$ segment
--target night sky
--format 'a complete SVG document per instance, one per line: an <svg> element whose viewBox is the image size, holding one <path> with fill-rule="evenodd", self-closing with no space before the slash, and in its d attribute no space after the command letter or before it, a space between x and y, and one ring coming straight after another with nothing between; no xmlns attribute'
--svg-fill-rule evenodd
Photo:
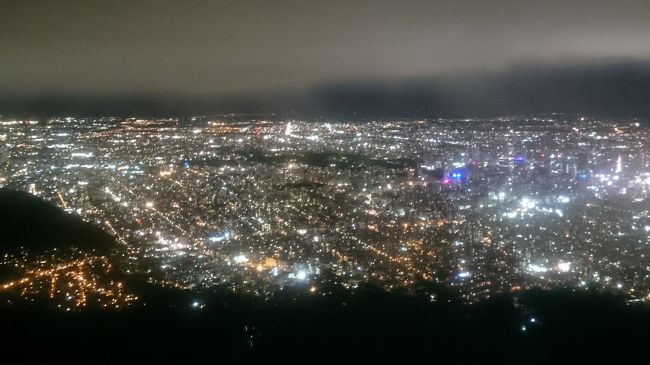
<svg viewBox="0 0 650 365"><path fill-rule="evenodd" d="M520 0L490 1L382 1L378 0L314 1L202 1L198 0L116 1L69 0L47 1L3 0L0 4L0 96L7 98L38 96L82 95L96 97L130 95L183 95L196 97L234 95L293 90L311 90L322 85L376 82L508 72L521 65L548 67L627 62L646 62L650 57L650 0L603 1L599 0L543 1Z"/></svg>

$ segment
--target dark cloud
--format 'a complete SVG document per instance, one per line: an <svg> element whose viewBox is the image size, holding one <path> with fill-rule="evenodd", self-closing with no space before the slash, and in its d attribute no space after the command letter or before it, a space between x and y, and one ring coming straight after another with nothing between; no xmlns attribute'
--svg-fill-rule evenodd
<svg viewBox="0 0 650 365"><path fill-rule="evenodd" d="M65 0L49 1L3 0L0 5L0 95L60 94L113 95L181 93L187 95L208 95L265 90L304 88L325 82L417 77L461 71L495 71L519 62L558 63L614 58L644 59L650 55L650 2L646 0L545 0L468 1L462 0L386 1L382 0L272 1L131 0L122 1Z"/></svg>
<svg viewBox="0 0 650 365"><path fill-rule="evenodd" d="M81 116L119 115L126 116L172 116L227 113L277 113L278 118L323 117L330 119L343 118L394 117L464 117L561 112L613 117L650 116L650 63L628 62L611 63L532 65L513 67L505 71L450 74L446 76L405 78L384 78L366 81L336 81L324 82L304 90L284 91L257 91L225 95L141 94L90 95L84 94L43 94L36 96L17 96L0 98L0 110L9 115L32 116L45 116L69 114Z"/></svg>

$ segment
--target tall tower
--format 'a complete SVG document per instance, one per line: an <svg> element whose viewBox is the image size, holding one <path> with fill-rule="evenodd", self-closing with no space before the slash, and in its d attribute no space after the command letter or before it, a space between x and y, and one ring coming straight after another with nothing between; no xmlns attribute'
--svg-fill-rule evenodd
<svg viewBox="0 0 650 365"><path fill-rule="evenodd" d="M9 155L9 151L8 147L6 143L6 135L0 135L0 187L3 186L7 178L6 176L8 171Z"/></svg>
<svg viewBox="0 0 650 365"><path fill-rule="evenodd" d="M0 166L3 166L7 164L9 159L9 153L8 148L6 144L6 135L0 135Z"/></svg>

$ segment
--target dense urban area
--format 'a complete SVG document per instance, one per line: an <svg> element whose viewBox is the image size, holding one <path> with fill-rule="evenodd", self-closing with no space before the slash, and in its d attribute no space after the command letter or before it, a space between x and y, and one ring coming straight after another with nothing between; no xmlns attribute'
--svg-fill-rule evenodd
<svg viewBox="0 0 650 365"><path fill-rule="evenodd" d="M117 280L98 280L98 274L111 271L144 276L154 285L199 290L218 286L261 297L288 288L314 295L327 295L323 288L334 282L351 289L369 283L391 291L411 289L416 283L429 282L456 289L467 303L532 288L586 288L594 285L623 295L630 301L650 301L650 161L649 131L636 120L605 120L557 115L546 117L516 117L486 120L383 120L360 123L274 120L260 116L227 116L180 119L94 118L52 118L38 121L0 119L0 187L32 193L113 235L118 245L108 255L53 250L35 257L21 252L3 255L0 264L19 269L21 275L0 284L0 292L13 292L26 299L48 297L64 309L79 309L91 304L119 308L139 301ZM204 304L195 300L191 305L200 309Z"/></svg>

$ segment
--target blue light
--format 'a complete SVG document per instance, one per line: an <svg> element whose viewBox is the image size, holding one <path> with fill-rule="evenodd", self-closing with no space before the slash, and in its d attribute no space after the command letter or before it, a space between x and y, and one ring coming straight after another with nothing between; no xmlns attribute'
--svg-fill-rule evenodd
<svg viewBox="0 0 650 365"><path fill-rule="evenodd" d="M455 169L457 170L452 170L449 175L451 179L457 180L465 178L464 177L464 171L463 171L459 169Z"/></svg>
<svg viewBox="0 0 650 365"><path fill-rule="evenodd" d="M516 155L514 158L514 162L517 164L521 164L525 162L525 157L520 155Z"/></svg>
<svg viewBox="0 0 650 365"><path fill-rule="evenodd" d="M579 180L587 180L588 176L588 173L584 171L578 171L576 175L576 178Z"/></svg>

